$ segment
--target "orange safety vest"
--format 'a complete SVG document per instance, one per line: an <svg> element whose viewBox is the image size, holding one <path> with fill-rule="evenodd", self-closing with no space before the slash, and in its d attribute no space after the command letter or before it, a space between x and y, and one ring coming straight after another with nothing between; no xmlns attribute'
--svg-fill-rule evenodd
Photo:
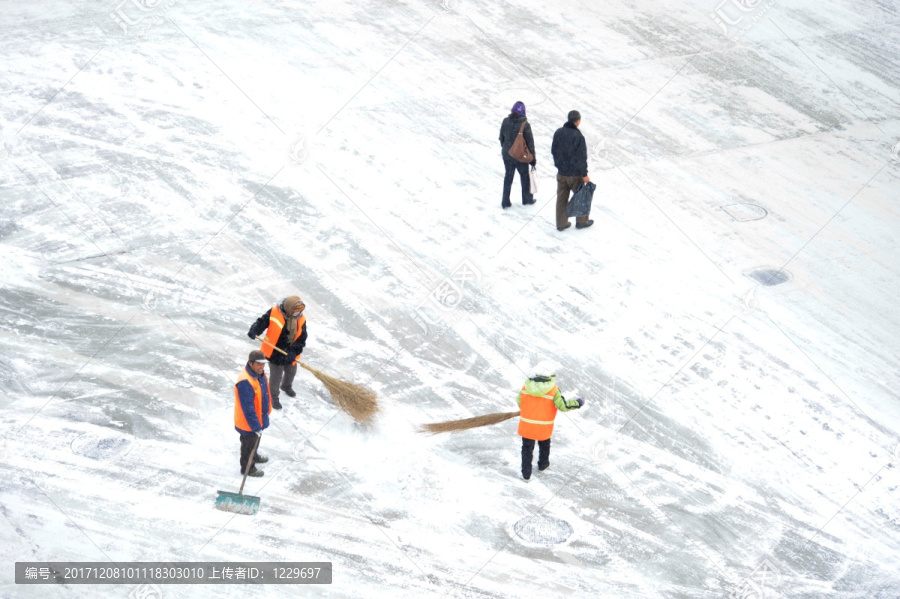
<svg viewBox="0 0 900 599"><path fill-rule="evenodd" d="M234 410L234 418L235 426L240 429L249 432L253 432L247 420L241 407L240 399L237 384L245 380L249 382L253 388L254 392L254 405L257 418L261 425L263 424L262 411L262 391L260 381L249 374L245 366L242 370L234 386L235 405ZM269 414L272 410L271 401L270 399ZM267 392L268 390L268 379L266 379Z"/></svg>
<svg viewBox="0 0 900 599"><path fill-rule="evenodd" d="M269 343L262 343L260 349L268 359L275 350L273 346L276 345L285 325L282 313L277 304L272 307L270 314L270 324L263 338ZM297 340L301 335L303 326L306 322L306 315L301 315L298 320L295 337L289 344ZM293 363L296 364L297 360L296 358Z"/></svg>
<svg viewBox="0 0 900 599"><path fill-rule="evenodd" d="M524 384L520 396L520 419L517 433L524 438L540 441L548 439L552 436L555 416L558 410L553 401L557 392L557 386L552 387L544 396L536 396L527 394Z"/></svg>

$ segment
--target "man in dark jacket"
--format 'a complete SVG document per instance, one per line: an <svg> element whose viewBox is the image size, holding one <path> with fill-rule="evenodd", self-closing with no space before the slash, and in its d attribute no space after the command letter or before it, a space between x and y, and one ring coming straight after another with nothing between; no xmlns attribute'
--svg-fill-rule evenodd
<svg viewBox="0 0 900 599"><path fill-rule="evenodd" d="M258 453L258 443L263 430L269 426L269 416L271 409L268 380L265 374L265 356L260 350L254 350L249 355L247 363L240 373L234 387L235 404L234 409L235 428L240 435L241 446L240 455L241 473L247 472L249 476L262 477L264 472L256 468L256 463L265 463L269 459ZM247 470L249 460L255 446L257 450L249 470Z"/></svg>
<svg viewBox="0 0 900 599"><path fill-rule="evenodd" d="M587 172L587 152L585 139L578 128L580 124L581 116L577 110L569 111L567 122L554 133L551 151L554 159L554 163L558 170L557 180L558 184L557 195L556 217L557 229L561 231L569 227L570 223L566 214L566 210L570 197L570 192L576 191L582 184L590 181ZM576 228L580 229L589 227L593 224L594 220L589 220L588 215L576 217Z"/></svg>
<svg viewBox="0 0 900 599"><path fill-rule="evenodd" d="M263 340L260 349L269 361L272 404L275 409L283 408L279 400L279 391L283 390L289 397L295 397L297 393L291 388L297 369L297 363L303 351L307 337L306 317L303 313L305 305L298 296L289 296L261 316L250 328L248 335L252 340L261 335Z"/></svg>
<svg viewBox="0 0 900 599"><path fill-rule="evenodd" d="M526 119L525 105L521 102L516 102L512 108L510 115L505 118L501 125L499 139L501 146L501 152L505 168L505 174L502 201L501 207L505 209L511 206L510 198L512 182L516 171L518 171L522 188L522 199L523 205L535 204L535 201L530 191L530 178L528 170L529 163L520 162L509 155L509 151L517 136L522 123L525 123L523 134L526 145L534 157L535 155L533 135L530 125ZM532 167L536 166L536 158L530 163Z"/></svg>

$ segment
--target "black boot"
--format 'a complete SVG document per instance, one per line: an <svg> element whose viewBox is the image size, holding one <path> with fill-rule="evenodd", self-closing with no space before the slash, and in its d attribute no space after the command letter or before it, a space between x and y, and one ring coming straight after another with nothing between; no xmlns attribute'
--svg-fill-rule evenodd
<svg viewBox="0 0 900 599"><path fill-rule="evenodd" d="M542 472L549 468L550 439L537 442L539 446L538 471Z"/></svg>
<svg viewBox="0 0 900 599"><path fill-rule="evenodd" d="M535 443L536 441L522 437L522 447L521 451L522 459L522 473L523 479L528 480L530 479L532 473L533 451Z"/></svg>

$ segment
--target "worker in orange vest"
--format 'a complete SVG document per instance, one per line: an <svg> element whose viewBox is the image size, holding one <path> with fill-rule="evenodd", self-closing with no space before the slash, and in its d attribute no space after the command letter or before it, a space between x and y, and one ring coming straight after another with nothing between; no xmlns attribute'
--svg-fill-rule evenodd
<svg viewBox="0 0 900 599"><path fill-rule="evenodd" d="M562 396L555 383L557 367L551 361L541 361L535 368L535 375L526 381L517 398L520 409L520 417L518 433L522 438L522 476L527 481L531 478L534 445L537 440L539 447L538 470L543 471L549 467L550 439L553 431L554 421L557 411L565 412L581 408L584 404L583 399L567 400Z"/></svg>
<svg viewBox="0 0 900 599"><path fill-rule="evenodd" d="M305 304L298 296L288 296L279 304L275 305L255 321L248 332L248 336L252 339L262 335L263 341L260 348L269 362L269 373L272 395L272 404L275 409L283 409L279 399L281 389L290 397L297 396L292 386L297 370L297 365L307 340L306 318L304 314ZM277 351L276 347L284 352Z"/></svg>
<svg viewBox="0 0 900 599"><path fill-rule="evenodd" d="M234 386L234 416L235 428L240 434L241 446L240 459L241 473L245 473L253 446L257 447L252 466L248 474L253 477L262 477L264 472L256 468L256 464L268 462L268 458L258 453L258 441L264 429L268 427L271 410L268 381L265 372L266 356L259 350L253 350L249 355L247 364L242 369Z"/></svg>

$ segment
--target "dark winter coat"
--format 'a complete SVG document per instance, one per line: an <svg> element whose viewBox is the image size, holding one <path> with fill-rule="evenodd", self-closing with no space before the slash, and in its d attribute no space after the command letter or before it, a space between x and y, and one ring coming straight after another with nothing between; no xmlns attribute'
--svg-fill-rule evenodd
<svg viewBox="0 0 900 599"><path fill-rule="evenodd" d="M273 351L268 360L271 364L282 365L288 365L292 364L295 358L303 352L307 338L307 326L304 322L300 336L291 344L289 344L289 335L287 331L287 327L284 327L276 343L276 347L285 351L289 355L286 356L277 351ZM264 336L269 326L270 310L267 310L250 328L247 336L254 340L257 336ZM284 309L282 305L278 306L284 316Z"/></svg>
<svg viewBox="0 0 900 599"><path fill-rule="evenodd" d="M585 138L575 125L568 122L556 131L553 138L551 150L555 165L560 176L577 176L584 177L588 175L587 164L587 151Z"/></svg>
<svg viewBox="0 0 900 599"><path fill-rule="evenodd" d="M526 117L515 113L512 113L504 119L501 125L499 139L501 146L501 152L504 160L515 160L508 153L518 134L519 129L523 121L526 121ZM526 123L523 134L526 144L531 153L536 156L533 136L530 123Z"/></svg>

